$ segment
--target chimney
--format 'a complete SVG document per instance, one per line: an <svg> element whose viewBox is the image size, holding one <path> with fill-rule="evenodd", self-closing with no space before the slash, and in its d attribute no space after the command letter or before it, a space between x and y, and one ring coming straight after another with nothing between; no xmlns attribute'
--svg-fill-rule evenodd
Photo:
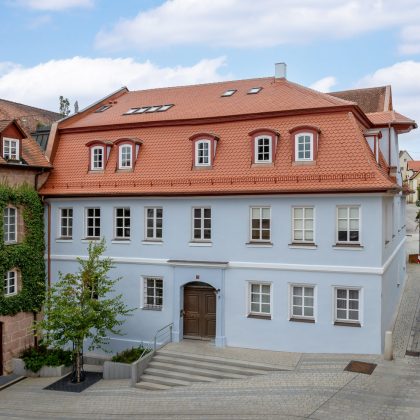
<svg viewBox="0 0 420 420"><path fill-rule="evenodd" d="M286 78L287 63L276 63L275 66L275 77L276 79L281 78Z"/></svg>

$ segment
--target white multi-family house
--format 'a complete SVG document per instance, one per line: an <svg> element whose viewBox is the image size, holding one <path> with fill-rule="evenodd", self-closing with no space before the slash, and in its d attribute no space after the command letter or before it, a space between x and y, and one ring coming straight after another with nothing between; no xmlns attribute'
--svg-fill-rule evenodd
<svg viewBox="0 0 420 420"><path fill-rule="evenodd" d="M134 312L124 325L124 337L111 337L111 348L116 351L153 338L156 330L173 323L172 340L189 339L214 340L215 345L304 352L381 353L386 329L391 330L406 276L404 202L398 159L398 134L416 127L414 121L401 116L395 123L394 111L365 113L357 103L318 92L286 80L279 65L279 76L199 85L135 91L123 88L52 128L47 153L55 167L40 192L50 207L46 221L50 231L48 255L53 283L59 272L74 272L77 268L76 257L86 257L88 241L106 238L108 254L116 265L112 275L122 277L118 289Z"/></svg>

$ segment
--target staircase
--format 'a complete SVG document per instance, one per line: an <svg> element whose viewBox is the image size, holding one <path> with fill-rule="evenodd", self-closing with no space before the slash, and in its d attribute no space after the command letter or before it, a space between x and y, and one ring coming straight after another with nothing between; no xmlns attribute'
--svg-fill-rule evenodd
<svg viewBox="0 0 420 420"><path fill-rule="evenodd" d="M189 353L183 353L170 351L162 349L158 350L141 377L140 382L136 383L136 388L148 390L166 390L176 386L188 386L195 382L208 383L218 381L224 379L242 379L256 375L261 375L280 370L270 365L204 355Z"/></svg>

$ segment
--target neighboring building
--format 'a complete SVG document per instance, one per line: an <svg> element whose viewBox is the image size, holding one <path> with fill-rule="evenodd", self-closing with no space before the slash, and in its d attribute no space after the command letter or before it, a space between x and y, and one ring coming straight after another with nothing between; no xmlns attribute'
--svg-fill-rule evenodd
<svg viewBox="0 0 420 420"><path fill-rule="evenodd" d="M400 168L401 173L403 181L404 182L408 182L409 179L412 174L413 173L409 174L407 164L408 166L408 162L414 161L410 154L406 151L405 150L401 150L399 154ZM408 195L407 198L409 197Z"/></svg>
<svg viewBox="0 0 420 420"><path fill-rule="evenodd" d="M398 160L398 134L416 127L413 121L387 110L366 114L356 103L308 89L279 76L199 85L129 92L125 87L76 115L53 125L46 153L55 167L40 192L50 206L52 282L57 280L57 273L77 271L77 257L87 256L87 242L104 237L116 267L111 275L122 277L118 288L128 306L136 309L123 326L125 337L110 337L113 351L152 340L157 330L172 322L175 342L185 338L214 339L216 345L307 352L381 353L386 331L392 328L406 276L405 247L405 200Z"/></svg>
<svg viewBox="0 0 420 420"><path fill-rule="evenodd" d="M0 296L0 375L11 372L11 359L27 346L34 343L34 337L32 329L36 309L39 310L45 291L43 283L45 280L43 239L42 235L43 227L42 218L43 208L36 191L45 181L51 166L33 139L29 137L15 120L0 120L0 205L2 225L1 227L2 235L0 246L0 274L3 279L2 296ZM16 187L24 184L34 187L31 192L11 193L5 185ZM31 227L25 224L26 218L31 218ZM36 212L38 212L38 225L34 228L36 224ZM38 231L38 237L34 237L36 228Z"/></svg>
<svg viewBox="0 0 420 420"><path fill-rule="evenodd" d="M420 161L411 160L407 162L407 169L406 171L408 179L408 185L411 192L408 196L408 203L416 203L417 200L420 200L420 195L419 191L420 183Z"/></svg>

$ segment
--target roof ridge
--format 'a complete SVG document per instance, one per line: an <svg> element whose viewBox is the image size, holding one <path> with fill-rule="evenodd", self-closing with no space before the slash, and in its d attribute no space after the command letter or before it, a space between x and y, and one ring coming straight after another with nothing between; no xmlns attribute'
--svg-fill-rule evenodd
<svg viewBox="0 0 420 420"><path fill-rule="evenodd" d="M46 109L33 106L24 104L17 102L5 99L0 98L0 102L6 102L10 104L19 105L20 107L29 108L41 111L55 114L60 115L58 112L52 111Z"/></svg>
<svg viewBox="0 0 420 420"><path fill-rule="evenodd" d="M376 89L387 89L385 88L392 86L390 85L383 85L381 86L375 86L363 88L360 88L348 89L337 91L329 92L330 94L334 94L339 93L353 91L362 91Z"/></svg>

